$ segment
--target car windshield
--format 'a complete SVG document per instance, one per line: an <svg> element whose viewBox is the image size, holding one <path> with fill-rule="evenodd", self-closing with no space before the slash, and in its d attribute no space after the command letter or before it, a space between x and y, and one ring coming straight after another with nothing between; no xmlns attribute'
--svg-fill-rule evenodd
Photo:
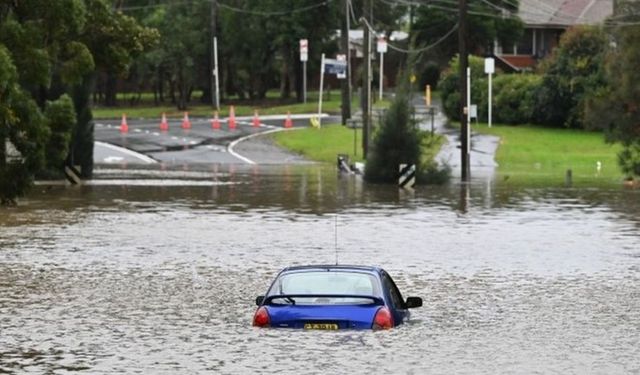
<svg viewBox="0 0 640 375"><path fill-rule="evenodd" d="M376 278L371 274L360 272L330 271L306 271L283 274L273 285L268 295L309 295L309 298L305 297L274 299L274 303L301 304L363 304L372 303L371 298L355 298L354 295L371 296L380 296L380 290ZM321 298L322 295L349 295L352 297L341 297Z"/></svg>

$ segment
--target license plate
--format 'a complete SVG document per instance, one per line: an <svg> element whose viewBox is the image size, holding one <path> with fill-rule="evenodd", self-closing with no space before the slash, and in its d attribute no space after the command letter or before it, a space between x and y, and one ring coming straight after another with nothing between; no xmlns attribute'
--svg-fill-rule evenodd
<svg viewBox="0 0 640 375"><path fill-rule="evenodd" d="M338 330L339 328L337 324L329 323L308 323L304 324L304 329L311 330Z"/></svg>

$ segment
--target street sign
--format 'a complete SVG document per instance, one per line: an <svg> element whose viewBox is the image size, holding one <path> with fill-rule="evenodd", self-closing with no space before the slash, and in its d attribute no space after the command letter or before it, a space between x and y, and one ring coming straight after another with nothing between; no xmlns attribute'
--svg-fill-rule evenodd
<svg viewBox="0 0 640 375"><path fill-rule="evenodd" d="M485 58L484 63L485 74L494 74L495 72L495 63L494 59L489 57L490 58Z"/></svg>
<svg viewBox="0 0 640 375"><path fill-rule="evenodd" d="M300 60L301 62L305 62L308 61L308 40L306 39L300 39L299 43L300 45Z"/></svg>
<svg viewBox="0 0 640 375"><path fill-rule="evenodd" d="M329 59L325 58L324 61L324 72L328 73L329 74L346 74L347 64L347 62L336 59Z"/></svg>
<svg viewBox="0 0 640 375"><path fill-rule="evenodd" d="M346 55L344 54L337 54L336 56L336 60L338 61L342 61L346 63ZM337 78L340 79L345 79L346 77L346 66L342 73L337 73Z"/></svg>
<svg viewBox="0 0 640 375"><path fill-rule="evenodd" d="M383 35L382 36L378 38L377 45L377 52L380 53L386 53L387 51L387 42Z"/></svg>

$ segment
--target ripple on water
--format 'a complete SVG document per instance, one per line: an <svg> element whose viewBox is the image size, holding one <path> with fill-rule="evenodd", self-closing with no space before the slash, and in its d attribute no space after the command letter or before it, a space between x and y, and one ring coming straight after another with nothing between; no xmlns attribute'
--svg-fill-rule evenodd
<svg viewBox="0 0 640 375"><path fill-rule="evenodd" d="M638 245L637 222L629 219L629 213L617 214L618 207L595 206L574 197L546 198L542 193L497 207L480 198L465 211L453 206L458 193L444 194L441 200L419 198L409 203L353 204L339 209L338 253L341 263L366 263L384 266L394 277L405 296L422 296L425 307L414 311L411 323L387 332L310 332L254 329L250 325L255 295L262 294L280 268L292 264L335 262L333 212L298 210L233 201L220 204L199 198L198 193L169 190L167 200L124 199L85 204L72 201L58 207L35 202L30 209L17 209L0 221L0 372L60 373L85 370L91 373L134 372L168 374L181 373L354 373L377 372L402 373L640 373L640 325L640 258L633 256Z"/></svg>

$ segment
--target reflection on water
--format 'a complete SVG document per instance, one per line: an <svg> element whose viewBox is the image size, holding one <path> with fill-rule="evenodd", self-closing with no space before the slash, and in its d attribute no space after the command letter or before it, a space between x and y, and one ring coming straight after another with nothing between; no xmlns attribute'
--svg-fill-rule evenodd
<svg viewBox="0 0 640 375"><path fill-rule="evenodd" d="M235 167L231 169L132 173L109 172L108 177L138 183L97 185L71 188L39 186L19 207L0 210L0 373L62 373L86 369L88 373L134 372L151 373L359 373L368 372L413 373L636 373L640 371L640 283L640 191L617 189L568 189L561 186L530 189L479 180L469 184L419 188L413 195L401 194L395 188L365 185L353 177L339 178L330 167L284 167L265 169ZM277 271L288 264L334 263L334 213L339 213L339 261L380 265L392 273L405 295L423 296L426 305L414 312L412 323L388 332L308 332L261 330L250 327L254 297L264 292ZM194 184L144 183L150 179L187 179Z"/></svg>

